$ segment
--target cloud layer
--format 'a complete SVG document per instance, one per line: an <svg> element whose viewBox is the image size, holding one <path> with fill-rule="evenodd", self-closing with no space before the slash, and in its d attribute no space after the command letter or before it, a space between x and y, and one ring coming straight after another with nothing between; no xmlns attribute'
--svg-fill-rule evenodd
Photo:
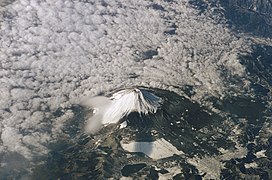
<svg viewBox="0 0 272 180"><path fill-rule="evenodd" d="M195 94L192 98L199 101L208 96L220 97L225 95L231 87L237 86L226 82L236 76L242 79L245 75L245 68L239 63L237 55L249 48L249 42L243 38L233 35L225 24L219 24L209 16L201 15L185 1L137 1L121 0L91 1L49 0L45 1L35 0L20 0L4 4L1 8L0 45L0 153L15 152L30 160L37 156L48 153L47 144L57 139L62 132L62 125L73 116L73 112L65 109L59 116L54 113L60 108L68 108L73 104L77 104L82 96L89 96L119 88L142 86L173 90L178 90L186 85L192 86Z"/></svg>

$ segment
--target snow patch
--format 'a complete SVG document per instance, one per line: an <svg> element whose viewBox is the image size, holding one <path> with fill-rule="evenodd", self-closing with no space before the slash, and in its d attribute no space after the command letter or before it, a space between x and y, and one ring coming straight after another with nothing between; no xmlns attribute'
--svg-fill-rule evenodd
<svg viewBox="0 0 272 180"><path fill-rule="evenodd" d="M157 109L159 108L161 103L161 99L155 95L143 89L134 88L132 89L127 89L119 91L115 93L109 98L100 96L92 98L88 100L83 101L83 104L88 106L93 109L93 116L89 119L87 121L85 129L89 133L94 133L98 131L100 127L119 122L122 118L128 115L132 112L136 112L141 115L145 115L149 113L156 113Z"/></svg>

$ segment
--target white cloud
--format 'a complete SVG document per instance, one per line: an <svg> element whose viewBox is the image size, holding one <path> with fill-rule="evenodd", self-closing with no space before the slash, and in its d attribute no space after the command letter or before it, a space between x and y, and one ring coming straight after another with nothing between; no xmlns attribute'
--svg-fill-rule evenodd
<svg viewBox="0 0 272 180"><path fill-rule="evenodd" d="M53 118L51 113L61 107L68 107L83 96L87 95L91 96L103 91L107 91L121 87L144 86L154 87L172 90L178 90L172 87L181 87L185 85L193 85L196 95L192 98L199 100L208 95L222 96L228 88L225 84L225 78L220 71L222 67L230 71L232 75L244 76L244 69L238 62L236 54L240 51L248 48L247 42L234 36L224 24L217 24L212 18L197 15L197 11L189 7L185 1L180 1L169 3L160 0L160 4L167 10L163 12L148 8L151 2L147 1L105 1L106 6L99 0L92 3L86 3L78 1L62 0L55 1L49 0L44 1L32 0L17 0L3 8L7 16L1 16L0 33L0 116L1 138L3 142L0 148L19 153L30 159L33 153L47 152L45 144L57 137L56 133L61 133L62 124L73 116L70 111L58 118ZM56 126L52 129L54 136L39 132L42 128L52 123ZM164 31L169 29L168 25L173 23L177 26L176 35L166 35ZM148 50L158 51L158 55L148 57L144 62L142 58ZM137 78L129 78L131 74L135 74ZM29 148L31 146L38 147L33 149Z"/></svg>
<svg viewBox="0 0 272 180"><path fill-rule="evenodd" d="M126 151L131 152L141 152L148 156L149 157L155 160L161 159L173 156L174 154L179 155L185 154L181 151L180 151L170 143L164 139L162 138L155 141L149 142L128 142L130 143L125 142L121 142L121 145Z"/></svg>

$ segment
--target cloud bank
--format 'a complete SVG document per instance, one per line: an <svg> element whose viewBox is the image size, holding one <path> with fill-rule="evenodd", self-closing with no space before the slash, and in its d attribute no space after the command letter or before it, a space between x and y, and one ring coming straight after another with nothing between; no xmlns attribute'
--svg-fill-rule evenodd
<svg viewBox="0 0 272 180"><path fill-rule="evenodd" d="M73 116L73 112L65 109L79 102L80 97L89 96L119 88L141 86L165 89L177 91L184 86L192 86L195 93L192 98L199 101L211 96L222 97L232 88L239 87L235 84L225 83L234 77L240 77L242 84L244 83L245 69L239 62L237 56L249 49L250 44L248 40L242 37L235 36L224 23L218 24L216 20L203 14L199 15L197 10L192 8L186 1L141 1L91 0L82 1L76 0L48 0L44 1L36 0L15 0L1 4L0 47L0 154L11 152L21 154L24 158L32 161L35 157L44 155L48 153L47 144L57 139L62 132L63 124ZM60 108L65 110L59 115L54 114Z"/></svg>

